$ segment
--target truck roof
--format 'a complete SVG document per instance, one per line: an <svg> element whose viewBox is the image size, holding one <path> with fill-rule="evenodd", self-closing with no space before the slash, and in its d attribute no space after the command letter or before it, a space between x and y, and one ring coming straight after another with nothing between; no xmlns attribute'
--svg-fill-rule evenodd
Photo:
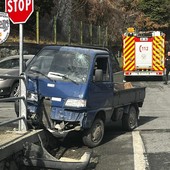
<svg viewBox="0 0 170 170"><path fill-rule="evenodd" d="M108 54L109 52L110 51L106 48L98 47L93 47L87 46L89 47L85 46L65 46L58 45L54 46L46 46L42 49L55 49L61 51L77 51L77 52L91 56L95 56L97 54Z"/></svg>

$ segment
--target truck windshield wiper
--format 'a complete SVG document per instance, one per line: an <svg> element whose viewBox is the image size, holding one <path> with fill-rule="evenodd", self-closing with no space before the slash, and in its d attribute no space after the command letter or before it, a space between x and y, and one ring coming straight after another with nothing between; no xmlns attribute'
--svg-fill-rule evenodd
<svg viewBox="0 0 170 170"><path fill-rule="evenodd" d="M50 72L50 75L58 76L63 78L67 79L76 84L79 84L77 82L69 77L68 76L68 75L58 73Z"/></svg>
<svg viewBox="0 0 170 170"><path fill-rule="evenodd" d="M42 75L51 81L55 82L53 81L56 81L52 79L43 73L37 70L31 69L29 70L31 71Z"/></svg>

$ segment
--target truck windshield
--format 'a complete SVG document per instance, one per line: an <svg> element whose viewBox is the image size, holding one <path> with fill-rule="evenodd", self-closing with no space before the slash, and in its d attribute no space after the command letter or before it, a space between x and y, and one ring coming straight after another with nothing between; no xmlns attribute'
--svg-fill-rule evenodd
<svg viewBox="0 0 170 170"><path fill-rule="evenodd" d="M69 81L80 83L82 82L86 82L88 77L90 65L90 57L86 55L80 53L69 51L48 50L47 50L42 50L42 52L36 56L35 56L31 62L28 66L26 70L27 74L39 74L39 76L45 75L54 80Z"/></svg>

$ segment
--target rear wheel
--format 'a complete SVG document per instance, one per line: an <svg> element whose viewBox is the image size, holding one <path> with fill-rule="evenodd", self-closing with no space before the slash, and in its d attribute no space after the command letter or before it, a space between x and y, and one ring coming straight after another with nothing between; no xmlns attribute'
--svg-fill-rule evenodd
<svg viewBox="0 0 170 170"><path fill-rule="evenodd" d="M123 129L127 131L131 131L138 126L138 118L136 108L133 106L131 106L128 114L124 114L122 120L122 125Z"/></svg>
<svg viewBox="0 0 170 170"><path fill-rule="evenodd" d="M84 132L83 137L83 142L86 146L91 147L91 148L96 146L100 144L103 138L104 134L104 123L102 119L98 118L93 122L93 123L92 127Z"/></svg>

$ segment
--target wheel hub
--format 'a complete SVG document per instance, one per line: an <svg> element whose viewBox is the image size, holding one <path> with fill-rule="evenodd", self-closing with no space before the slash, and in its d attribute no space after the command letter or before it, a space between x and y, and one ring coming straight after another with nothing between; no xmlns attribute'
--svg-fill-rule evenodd
<svg viewBox="0 0 170 170"><path fill-rule="evenodd" d="M93 141L97 141L101 138L102 134L102 130L100 126L98 126L100 125L96 126L96 128L95 128L93 133L92 135L93 139L92 137Z"/></svg>

